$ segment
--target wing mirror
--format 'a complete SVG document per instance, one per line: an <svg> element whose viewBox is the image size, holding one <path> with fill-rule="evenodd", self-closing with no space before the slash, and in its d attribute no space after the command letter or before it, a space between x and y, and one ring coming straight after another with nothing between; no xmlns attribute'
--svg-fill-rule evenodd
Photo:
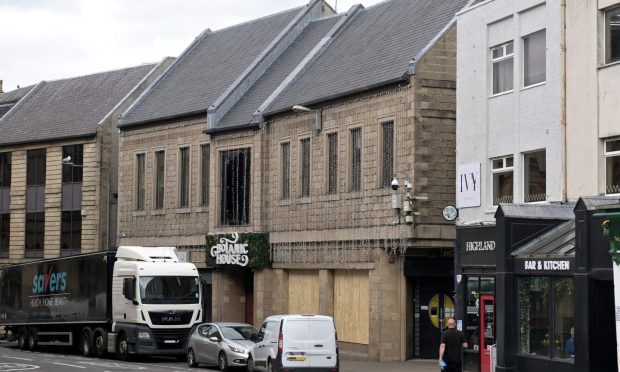
<svg viewBox="0 0 620 372"><path fill-rule="evenodd" d="M220 342L220 339L217 337L213 337L215 336L211 337L208 339L212 342L216 343Z"/></svg>

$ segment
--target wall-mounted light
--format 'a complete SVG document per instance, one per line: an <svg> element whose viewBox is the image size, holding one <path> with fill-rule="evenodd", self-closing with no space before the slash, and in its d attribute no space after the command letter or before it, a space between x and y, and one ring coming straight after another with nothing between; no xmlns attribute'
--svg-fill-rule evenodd
<svg viewBox="0 0 620 372"><path fill-rule="evenodd" d="M315 114L315 130L319 133L322 129L322 110L316 110L300 105L294 105L292 108L293 111L298 112L314 112Z"/></svg>

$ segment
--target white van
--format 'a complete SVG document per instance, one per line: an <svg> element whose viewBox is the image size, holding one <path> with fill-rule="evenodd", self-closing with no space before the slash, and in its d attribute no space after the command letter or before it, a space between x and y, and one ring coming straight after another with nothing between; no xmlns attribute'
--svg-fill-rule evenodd
<svg viewBox="0 0 620 372"><path fill-rule="evenodd" d="M255 338L249 354L247 366L248 372L260 371L279 372L311 371L316 372L339 372L339 361L336 331L332 317L317 315L277 315L266 318Z"/></svg>

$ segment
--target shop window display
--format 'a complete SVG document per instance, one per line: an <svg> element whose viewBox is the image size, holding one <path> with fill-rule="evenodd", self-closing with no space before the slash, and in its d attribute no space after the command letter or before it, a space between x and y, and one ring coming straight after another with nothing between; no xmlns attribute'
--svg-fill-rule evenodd
<svg viewBox="0 0 620 372"><path fill-rule="evenodd" d="M468 343L468 348L478 352L480 346L480 298L481 294L494 294L495 284L494 278L490 277L484 277L470 276L467 281L467 311L466 328L464 333Z"/></svg>

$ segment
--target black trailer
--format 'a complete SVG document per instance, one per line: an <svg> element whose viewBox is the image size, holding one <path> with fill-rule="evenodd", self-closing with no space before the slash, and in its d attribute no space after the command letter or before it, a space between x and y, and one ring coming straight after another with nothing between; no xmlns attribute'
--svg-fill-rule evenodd
<svg viewBox="0 0 620 372"><path fill-rule="evenodd" d="M88 354L92 344L95 354L104 355L107 343L106 336L110 330L112 321L112 276L116 252L106 251L95 253L49 259L0 267L0 326L4 326L9 339L17 339L21 348L34 349L37 345L74 345L75 341L86 343L84 352Z"/></svg>

